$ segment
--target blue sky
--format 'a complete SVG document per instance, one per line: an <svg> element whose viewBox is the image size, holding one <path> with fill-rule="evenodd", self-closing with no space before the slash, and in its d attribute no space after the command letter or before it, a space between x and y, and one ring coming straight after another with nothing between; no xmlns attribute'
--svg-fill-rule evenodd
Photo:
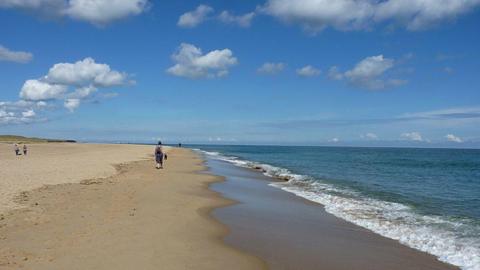
<svg viewBox="0 0 480 270"><path fill-rule="evenodd" d="M159 138L171 143L280 144L452 147L480 147L480 1L377 0L347 0L181 1L116 0L114 7L106 0L5 0L0 3L0 133L94 141L152 142Z"/></svg>

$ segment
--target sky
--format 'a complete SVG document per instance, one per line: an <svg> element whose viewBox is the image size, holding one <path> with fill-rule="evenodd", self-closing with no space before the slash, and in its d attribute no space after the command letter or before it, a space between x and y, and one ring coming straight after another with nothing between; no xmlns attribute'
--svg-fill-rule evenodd
<svg viewBox="0 0 480 270"><path fill-rule="evenodd" d="M232 0L228 1L80 0L0 0L0 133L96 142L137 142L152 143L159 139L167 143L178 143L386 146L480 148L480 0Z"/></svg>

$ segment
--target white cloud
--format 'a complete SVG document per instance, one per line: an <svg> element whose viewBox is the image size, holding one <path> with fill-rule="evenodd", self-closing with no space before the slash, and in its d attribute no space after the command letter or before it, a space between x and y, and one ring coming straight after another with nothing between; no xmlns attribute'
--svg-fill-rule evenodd
<svg viewBox="0 0 480 270"><path fill-rule="evenodd" d="M92 85L100 87L108 87L125 84L127 79L127 74L113 70L106 64L97 64L93 58L86 58L74 63L59 63L54 65L49 71L45 78L47 82L56 84L73 85L81 86L86 85Z"/></svg>
<svg viewBox="0 0 480 270"><path fill-rule="evenodd" d="M57 99L62 98L64 94L67 90L67 87L63 85L51 84L50 83L34 79L30 80L27 80L24 84L20 92L20 97L25 100L34 101Z"/></svg>
<svg viewBox="0 0 480 270"><path fill-rule="evenodd" d="M234 15L227 11L223 11L219 16L219 20L225 23L230 24L236 24L241 27L248 27L250 26L252 21L255 16L254 12L247 13L242 15Z"/></svg>
<svg viewBox="0 0 480 270"><path fill-rule="evenodd" d="M0 61L6 61L20 63L27 63L31 61L33 57L32 53L20 51L13 51L1 45L0 46Z"/></svg>
<svg viewBox="0 0 480 270"><path fill-rule="evenodd" d="M119 72L111 69L109 65L97 63L91 58L87 58L73 63L59 63L54 65L49 71L47 75L38 79L33 79L25 81L19 95L22 100L15 103L10 103L8 106L18 108L23 107L44 109L49 106L46 101L54 105L56 101L64 101L64 107L72 112L79 107L81 101L89 98L101 88L127 85L131 83L128 79L128 74ZM21 105L22 101L25 106Z"/></svg>
<svg viewBox="0 0 480 270"><path fill-rule="evenodd" d="M374 18L375 21L383 21L394 20L410 30L421 30L442 22L442 21L454 19L458 16L471 11L480 5L480 0L413 0L390 0L380 2L375 5L376 10Z"/></svg>
<svg viewBox="0 0 480 270"><path fill-rule="evenodd" d="M329 26L342 30L362 29L366 27L368 23L368 18L372 16L373 12L372 6L369 1L343 0L330 1L328 0L269 0L263 8L263 12L278 18L286 22L299 23L307 30L313 32L318 32Z"/></svg>
<svg viewBox="0 0 480 270"><path fill-rule="evenodd" d="M449 141L458 143L462 143L464 141L461 138L456 136L452 134L448 134L444 137Z"/></svg>
<svg viewBox="0 0 480 270"><path fill-rule="evenodd" d="M378 55L365 58L355 65L353 69L346 71L345 73L341 73L337 67L333 66L329 71L329 78L336 80L346 79L350 84L354 86L371 90L380 90L401 85L407 82L400 79L387 79L383 77L386 72L394 67L395 63L393 59L386 58L382 55Z"/></svg>
<svg viewBox="0 0 480 270"><path fill-rule="evenodd" d="M36 113L33 109L40 109L42 105L37 102L25 101L21 100L16 102L10 102L0 101L0 125L19 124L25 124L43 120L43 119L37 117Z"/></svg>
<svg viewBox="0 0 480 270"><path fill-rule="evenodd" d="M342 80L343 78L343 74L340 72L338 67L337 66L333 66L329 69L328 76L329 78L333 80Z"/></svg>
<svg viewBox="0 0 480 270"><path fill-rule="evenodd" d="M71 113L72 112L77 109L80 105L80 99L66 99L64 102L64 107L68 109Z"/></svg>
<svg viewBox="0 0 480 270"><path fill-rule="evenodd" d="M0 8L17 9L29 11L38 15L43 16L56 16L54 17L62 16L62 12L66 7L69 1L63 0L2 0L0 3Z"/></svg>
<svg viewBox="0 0 480 270"><path fill-rule="evenodd" d="M87 97L91 95L97 91L97 88L91 85L89 86L81 87L76 89L74 92L69 94L69 98L75 98L82 99Z"/></svg>
<svg viewBox="0 0 480 270"><path fill-rule="evenodd" d="M300 24L308 31L315 33L329 27L344 31L347 30L367 30L380 23L391 23L400 25L410 30L420 30L467 13L480 5L480 0L403 0L387 0L383 1L375 0L337 0L333 1L327 0L269 0L260 10L263 12L287 22Z"/></svg>
<svg viewBox="0 0 480 270"><path fill-rule="evenodd" d="M333 138L329 140L329 142L336 143L338 143L340 140L337 138Z"/></svg>
<svg viewBox="0 0 480 270"><path fill-rule="evenodd" d="M308 65L296 70L297 74L300 76L306 77L310 77L317 76L321 74L321 70L318 69L310 65Z"/></svg>
<svg viewBox="0 0 480 270"><path fill-rule="evenodd" d="M36 114L34 110L29 110L22 112L22 116L26 118L30 118L35 116Z"/></svg>
<svg viewBox="0 0 480 270"><path fill-rule="evenodd" d="M68 8L63 12L67 15L74 19L86 21L96 25L103 25L131 16L139 15L147 9L149 4L147 0L70 0Z"/></svg>
<svg viewBox="0 0 480 270"><path fill-rule="evenodd" d="M472 119L476 119L480 118L480 107L460 107L456 108L451 108L439 110L428 111L424 112L408 113L401 115L401 118L405 118L409 119L410 118L417 119L440 120L459 120Z"/></svg>
<svg viewBox="0 0 480 270"><path fill-rule="evenodd" d="M177 25L181 27L188 28L192 28L197 26L206 20L208 17L214 10L212 7L205 5L200 5L193 11L187 12L180 16Z"/></svg>
<svg viewBox="0 0 480 270"><path fill-rule="evenodd" d="M361 138L363 138L371 140L377 140L378 138L378 136L374 133L367 133L363 135L361 135Z"/></svg>
<svg viewBox="0 0 480 270"><path fill-rule="evenodd" d="M413 141L424 141L423 137L422 136L419 132L408 132L406 133L402 133L401 136L402 138Z"/></svg>
<svg viewBox="0 0 480 270"><path fill-rule="evenodd" d="M207 53L203 54L201 49L194 46L194 45L186 43L182 43L176 52L172 55L172 59L176 64L168 69L167 72L173 75L183 77L192 78L212 78L226 76L230 67L238 63L237 59L233 56L233 52L229 49L218 50L214 50Z"/></svg>
<svg viewBox="0 0 480 270"><path fill-rule="evenodd" d="M264 74L274 75L279 73L285 69L285 64L283 63L279 63L267 62L257 69L257 73Z"/></svg>
<svg viewBox="0 0 480 270"><path fill-rule="evenodd" d="M139 15L148 9L149 5L149 0L2 0L0 3L0 8L10 8L26 10L39 15L58 17L66 16L73 19L89 22L95 25L102 26L121 19L131 16Z"/></svg>

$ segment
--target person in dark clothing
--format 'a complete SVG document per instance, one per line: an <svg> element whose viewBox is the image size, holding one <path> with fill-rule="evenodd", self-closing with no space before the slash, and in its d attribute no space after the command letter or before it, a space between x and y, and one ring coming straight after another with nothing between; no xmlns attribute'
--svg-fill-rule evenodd
<svg viewBox="0 0 480 270"><path fill-rule="evenodd" d="M159 141L157 146L156 146L154 154L156 163L156 168L158 169L163 168L164 153L163 152L162 147L162 143Z"/></svg>
<svg viewBox="0 0 480 270"><path fill-rule="evenodd" d="M23 153L26 157L28 150L27 145L23 145Z"/></svg>

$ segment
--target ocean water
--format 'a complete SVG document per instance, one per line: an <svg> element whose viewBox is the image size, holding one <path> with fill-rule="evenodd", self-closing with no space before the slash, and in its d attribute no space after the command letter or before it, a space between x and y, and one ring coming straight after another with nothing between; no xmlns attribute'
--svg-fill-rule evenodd
<svg viewBox="0 0 480 270"><path fill-rule="evenodd" d="M325 147L255 146L194 146L211 158L220 159L238 166L257 169L268 176L289 180L284 182L272 182L271 185L324 205L327 212L389 238L394 239L410 247L435 255L440 260L468 270L480 270L480 150L440 149L372 148Z"/></svg>

